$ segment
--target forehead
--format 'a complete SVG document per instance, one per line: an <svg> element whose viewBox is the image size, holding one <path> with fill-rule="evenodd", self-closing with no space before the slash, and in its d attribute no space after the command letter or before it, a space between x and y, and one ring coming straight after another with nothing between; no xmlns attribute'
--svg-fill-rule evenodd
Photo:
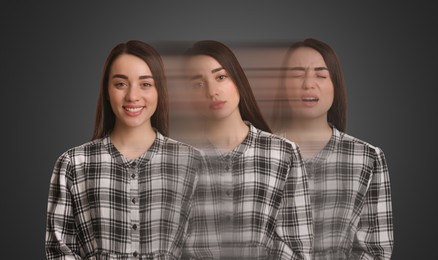
<svg viewBox="0 0 438 260"><path fill-rule="evenodd" d="M116 58L113 62L110 70L111 74L115 74L136 75L151 75L151 71L148 65L145 61L138 57L134 55L128 54L122 54Z"/></svg>
<svg viewBox="0 0 438 260"><path fill-rule="evenodd" d="M299 47L290 53L289 56L287 64L288 67L298 67L296 66L308 68L307 67L313 68L316 67L327 67L327 66L322 56L319 52L312 48L306 47Z"/></svg>
<svg viewBox="0 0 438 260"><path fill-rule="evenodd" d="M217 60L210 56L206 55L196 55L194 56L189 58L187 64L187 69L189 69L189 71L201 73L211 73L211 70L219 68L223 67L222 66Z"/></svg>

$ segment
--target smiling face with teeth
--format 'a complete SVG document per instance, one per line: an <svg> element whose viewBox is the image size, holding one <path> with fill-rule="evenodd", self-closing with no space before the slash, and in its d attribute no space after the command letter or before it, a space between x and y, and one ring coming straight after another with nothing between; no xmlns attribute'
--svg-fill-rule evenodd
<svg viewBox="0 0 438 260"><path fill-rule="evenodd" d="M287 94L290 101L290 105L292 109L292 116L296 119L318 119L327 121L327 114L333 103L334 97L334 86L332 81L326 64L321 54L317 51L308 47L300 47L291 52L289 58L287 65L287 72L284 80Z"/></svg>
<svg viewBox="0 0 438 260"><path fill-rule="evenodd" d="M133 55L127 54L122 54L114 60L110 70L108 85L108 95L112 110L115 116L115 128L135 128L140 127L151 128L151 117L156 111L158 99L158 94L153 76L149 67L145 61Z"/></svg>

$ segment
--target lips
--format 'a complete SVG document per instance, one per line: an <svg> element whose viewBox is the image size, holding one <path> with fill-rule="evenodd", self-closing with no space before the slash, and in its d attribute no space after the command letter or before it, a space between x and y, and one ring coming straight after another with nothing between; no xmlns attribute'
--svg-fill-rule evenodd
<svg viewBox="0 0 438 260"><path fill-rule="evenodd" d="M311 96L305 95L307 96L302 96L301 99L303 102L315 102L319 101L319 98L316 96Z"/></svg>
<svg viewBox="0 0 438 260"><path fill-rule="evenodd" d="M138 112L144 108L145 107L140 106L142 107L123 107L126 111L131 112Z"/></svg>
<svg viewBox="0 0 438 260"><path fill-rule="evenodd" d="M143 106L123 106L123 108L127 114L127 115L132 116L136 116L140 114L145 107Z"/></svg>
<svg viewBox="0 0 438 260"><path fill-rule="evenodd" d="M226 101L214 101L210 103L210 109L215 110L220 109L225 105Z"/></svg>

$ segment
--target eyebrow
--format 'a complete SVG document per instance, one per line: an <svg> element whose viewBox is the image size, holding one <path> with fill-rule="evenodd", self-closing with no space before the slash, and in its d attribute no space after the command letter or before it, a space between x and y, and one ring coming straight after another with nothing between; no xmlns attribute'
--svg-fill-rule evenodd
<svg viewBox="0 0 438 260"><path fill-rule="evenodd" d="M195 75L191 77L190 76L190 80L195 80L203 77L202 76L201 74L200 74L196 74L198 75ZM213 69L212 68L211 73L219 72L217 71L225 70L221 67Z"/></svg>
<svg viewBox="0 0 438 260"><path fill-rule="evenodd" d="M191 77L190 76L190 80L194 80L202 78L202 75L198 74L199 75L195 75Z"/></svg>
<svg viewBox="0 0 438 260"><path fill-rule="evenodd" d="M116 74L111 77L113 78L118 78L127 79L129 78L125 75L121 74ZM145 79L154 78L150 75L142 75L144 76L140 76L139 79Z"/></svg>
<svg viewBox="0 0 438 260"><path fill-rule="evenodd" d="M307 70L303 67L302 67L296 66L298 67L286 67L285 70ZM314 70L316 71L320 71L327 70L328 72L328 68L326 67L315 67Z"/></svg>
<svg viewBox="0 0 438 260"><path fill-rule="evenodd" d="M211 73L213 73L217 72L221 70L225 70L221 67L211 70Z"/></svg>

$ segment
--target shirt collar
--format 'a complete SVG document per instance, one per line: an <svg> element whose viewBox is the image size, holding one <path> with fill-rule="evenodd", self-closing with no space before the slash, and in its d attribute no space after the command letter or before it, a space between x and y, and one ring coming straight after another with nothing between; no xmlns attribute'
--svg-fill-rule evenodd
<svg viewBox="0 0 438 260"><path fill-rule="evenodd" d="M156 130L156 137L154 141L147 151L145 152L139 157L133 160L129 160L119 152L112 142L110 136L106 135L102 140L103 145L104 145L109 153L116 161L116 162L125 166L130 167L140 166L145 164L150 161L153 156L158 153L159 149L161 148L165 141L166 137Z"/></svg>
<svg viewBox="0 0 438 260"><path fill-rule="evenodd" d="M313 162L317 163L325 160L330 156L339 144L341 139L342 132L339 131L334 125L330 124L330 125L332 129L332 134L328 142L324 148L314 157L313 158L305 159L306 163Z"/></svg>
<svg viewBox="0 0 438 260"><path fill-rule="evenodd" d="M247 135L241 143L236 147L232 150L228 152L221 152L217 149L210 143L206 146L206 153L211 155L216 156L221 159L225 159L225 160L238 157L245 153L247 150L253 146L253 143L258 134L259 130L253 126L250 122L246 121L244 121L247 126L248 124L249 130L249 131Z"/></svg>

